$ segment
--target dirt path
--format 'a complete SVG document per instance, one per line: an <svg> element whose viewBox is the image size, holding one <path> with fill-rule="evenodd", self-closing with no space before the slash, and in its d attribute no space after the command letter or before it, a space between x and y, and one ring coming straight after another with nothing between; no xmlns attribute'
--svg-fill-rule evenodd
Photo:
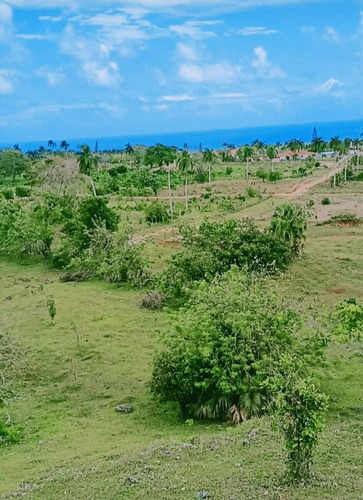
<svg viewBox="0 0 363 500"><path fill-rule="evenodd" d="M291 191L283 193L278 193L272 196L276 197L296 198L304 195L312 188L327 181L342 170L343 166L340 162L335 168L331 169L322 176L318 178L314 179L308 179L304 180L293 186Z"/></svg>

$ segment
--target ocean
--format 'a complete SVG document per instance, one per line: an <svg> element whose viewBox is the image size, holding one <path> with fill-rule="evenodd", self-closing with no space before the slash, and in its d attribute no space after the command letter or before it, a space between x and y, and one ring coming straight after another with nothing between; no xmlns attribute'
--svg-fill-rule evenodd
<svg viewBox="0 0 363 500"><path fill-rule="evenodd" d="M178 148L183 148L185 144L191 152L202 148L219 149L226 143L236 145L249 144L257 139L267 144L284 143L294 138L307 142L311 142L314 126L317 131L317 135L327 141L336 135L341 139L348 137L353 139L360 138L363 131L363 120L294 124L232 129L185 132L171 133L163 133L143 135L125 135L113 137L100 137L71 139L66 137L51 139L57 144L55 149L59 149L59 145L62 140L66 140L70 145L70 149L76 151L81 144L88 144L92 150L98 149L98 151L123 149L125 144L150 146L160 143L169 146L174 146ZM18 142L19 146L23 152L36 150L41 146L48 150L48 139L28 142ZM14 147L14 143L0 143L1 149Z"/></svg>

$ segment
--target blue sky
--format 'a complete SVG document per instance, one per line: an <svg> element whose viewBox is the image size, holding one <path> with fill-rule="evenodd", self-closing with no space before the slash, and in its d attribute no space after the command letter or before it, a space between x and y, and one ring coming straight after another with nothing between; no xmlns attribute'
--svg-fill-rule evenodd
<svg viewBox="0 0 363 500"><path fill-rule="evenodd" d="M362 117L362 99L361 94L363 13L357 0L140 0L117 1L69 0L0 0L0 142L48 139L65 139L242 127L307 122L358 119Z"/></svg>

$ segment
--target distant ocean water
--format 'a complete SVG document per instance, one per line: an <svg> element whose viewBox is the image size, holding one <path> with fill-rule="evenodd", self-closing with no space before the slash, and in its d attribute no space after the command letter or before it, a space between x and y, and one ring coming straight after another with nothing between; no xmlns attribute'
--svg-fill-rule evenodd
<svg viewBox="0 0 363 500"><path fill-rule="evenodd" d="M360 138L363 128L363 120L353 120L351 121L344 121L272 126L217 130L170 133L163 133L144 135L124 135L116 137L100 137L71 139L64 137L58 139L52 138L58 149L60 143L64 138L70 145L70 150L77 150L80 144L88 144L93 151L97 145L99 151L118 149L123 149L126 144L151 146L159 143L180 148L187 144L189 150L193 151L201 148L220 149L224 143L230 143L236 146L244 144L249 144L256 139L260 140L267 144L283 143L293 138L300 139L307 143L311 141L314 127L316 127L317 135L327 141L338 135L342 140L346 137L353 138ZM48 140L38 140L40 141L22 142L18 143L23 152L36 150L41 146L48 150ZM0 148L13 147L14 143L0 143Z"/></svg>

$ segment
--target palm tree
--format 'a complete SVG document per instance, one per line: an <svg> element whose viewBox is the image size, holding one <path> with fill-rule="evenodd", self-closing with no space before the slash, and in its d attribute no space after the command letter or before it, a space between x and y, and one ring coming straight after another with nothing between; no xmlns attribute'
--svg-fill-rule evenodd
<svg viewBox="0 0 363 500"><path fill-rule="evenodd" d="M335 136L331 138L329 142L329 148L333 150L334 152L335 153L339 151L341 147L341 143L342 143L338 136Z"/></svg>
<svg viewBox="0 0 363 500"><path fill-rule="evenodd" d="M125 146L124 151L125 153L130 155L134 153L134 149L130 143L127 143Z"/></svg>
<svg viewBox="0 0 363 500"><path fill-rule="evenodd" d="M179 170L185 177L185 200L186 208L188 211L188 172L193 169L194 164L193 160L191 156L187 150L183 150L181 154L177 160L177 165Z"/></svg>
<svg viewBox="0 0 363 500"><path fill-rule="evenodd" d="M242 149L242 155L243 161L246 161L246 179L248 179L249 171L248 166L248 162L253 159L254 150L253 152L253 147L248 145L245 145Z"/></svg>
<svg viewBox="0 0 363 500"><path fill-rule="evenodd" d="M60 148L64 150L66 153L67 161L68 159L68 154L69 144L66 140L62 140L60 144Z"/></svg>
<svg viewBox="0 0 363 500"><path fill-rule="evenodd" d="M204 152L203 153L203 161L208 164L209 186L210 185L211 185L212 176L211 173L211 169L212 163L216 160L216 156L214 152L210 149L206 148Z"/></svg>
<svg viewBox="0 0 363 500"><path fill-rule="evenodd" d="M48 147L51 148L52 154L53 157L54 155L54 148L56 147L56 143L52 140L50 139L48 142Z"/></svg>
<svg viewBox="0 0 363 500"><path fill-rule="evenodd" d="M311 150L316 153L320 153L324 151L326 146L326 144L322 137L314 137L311 144Z"/></svg>
<svg viewBox="0 0 363 500"><path fill-rule="evenodd" d="M80 145L82 151L77 161L79 165L81 173L89 176L92 188L93 193L95 197L97 196L94 184L92 177L92 170L97 167L97 159L92 153L88 145Z"/></svg>
<svg viewBox="0 0 363 500"><path fill-rule="evenodd" d="M273 169L272 166L272 161L277 155L277 151L275 147L276 146L270 145L266 148L266 154L270 160L271 166L271 170Z"/></svg>

